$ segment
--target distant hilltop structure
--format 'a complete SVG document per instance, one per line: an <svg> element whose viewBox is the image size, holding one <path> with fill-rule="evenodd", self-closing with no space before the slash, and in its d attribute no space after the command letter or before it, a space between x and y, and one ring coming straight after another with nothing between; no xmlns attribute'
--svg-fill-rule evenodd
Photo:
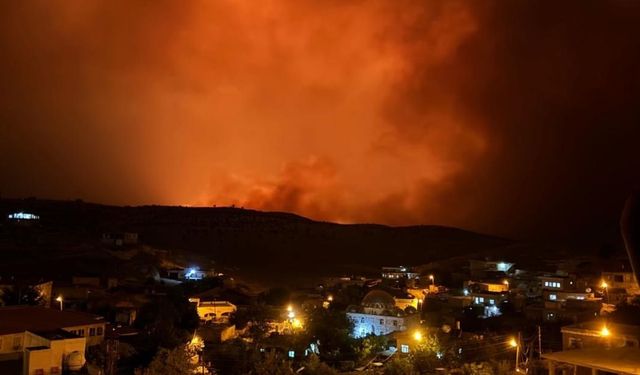
<svg viewBox="0 0 640 375"><path fill-rule="evenodd" d="M26 220L27 221L36 221L40 219L40 216L35 214L24 212L16 212L8 215L7 217L9 220L18 221Z"/></svg>

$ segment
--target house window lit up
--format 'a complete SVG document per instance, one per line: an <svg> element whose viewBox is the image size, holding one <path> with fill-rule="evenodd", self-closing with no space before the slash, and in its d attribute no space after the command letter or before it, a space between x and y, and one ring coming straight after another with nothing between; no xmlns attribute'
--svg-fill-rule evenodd
<svg viewBox="0 0 640 375"><path fill-rule="evenodd" d="M402 344L401 347L401 352L404 353L409 353L409 346L405 344Z"/></svg>
<svg viewBox="0 0 640 375"><path fill-rule="evenodd" d="M549 296L549 300L555 301L556 299L557 301L557 295L555 294L550 294Z"/></svg>
<svg viewBox="0 0 640 375"><path fill-rule="evenodd" d="M562 287L560 282L545 281L544 284L545 287L558 288Z"/></svg>
<svg viewBox="0 0 640 375"><path fill-rule="evenodd" d="M295 351L291 350L289 351L288 352L288 357L290 358L294 358L295 356Z"/></svg>
<svg viewBox="0 0 640 375"><path fill-rule="evenodd" d="M477 304L484 303L484 297L475 297L475 303Z"/></svg>
<svg viewBox="0 0 640 375"><path fill-rule="evenodd" d="M489 302L490 303L488 304L495 305L495 300L494 299L490 299Z"/></svg>

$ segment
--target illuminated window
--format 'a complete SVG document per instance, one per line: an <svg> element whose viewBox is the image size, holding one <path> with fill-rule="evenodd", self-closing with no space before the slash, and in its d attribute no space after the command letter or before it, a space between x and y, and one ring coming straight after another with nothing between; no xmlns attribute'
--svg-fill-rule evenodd
<svg viewBox="0 0 640 375"><path fill-rule="evenodd" d="M493 305L495 304L495 300L494 299L490 299L489 302L492 306Z"/></svg>
<svg viewBox="0 0 640 375"><path fill-rule="evenodd" d="M401 347L401 352L404 353L409 353L409 346L404 344L402 344Z"/></svg>
<svg viewBox="0 0 640 375"><path fill-rule="evenodd" d="M556 299L557 301L557 295L555 294L550 294L549 296L549 300L555 301Z"/></svg>
<svg viewBox="0 0 640 375"><path fill-rule="evenodd" d="M288 357L290 358L294 358L295 356L295 351L291 350L289 351L288 352Z"/></svg>

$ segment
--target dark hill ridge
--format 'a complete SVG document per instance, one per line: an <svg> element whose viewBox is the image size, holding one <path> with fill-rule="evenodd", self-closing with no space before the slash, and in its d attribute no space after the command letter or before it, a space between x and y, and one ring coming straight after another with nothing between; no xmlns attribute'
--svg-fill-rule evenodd
<svg viewBox="0 0 640 375"><path fill-rule="evenodd" d="M102 232L127 231L138 232L143 243L162 249L180 250L213 259L217 262L249 268L282 270L291 268L312 269L325 265L357 264L371 266L402 264L422 264L435 260L454 256L483 254L508 245L511 241L454 228L438 226L420 226L392 227L374 224L340 224L314 221L294 214L277 212L264 212L230 207L110 206L73 201L58 201L31 199L19 200L5 199L0 201L0 211L5 219L9 212L22 210L38 214L41 218L37 230L50 241L97 243Z"/></svg>

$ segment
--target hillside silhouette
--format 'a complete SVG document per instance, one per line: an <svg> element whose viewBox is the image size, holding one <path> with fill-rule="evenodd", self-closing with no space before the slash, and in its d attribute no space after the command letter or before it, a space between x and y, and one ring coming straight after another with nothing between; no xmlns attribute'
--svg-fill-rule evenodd
<svg viewBox="0 0 640 375"><path fill-rule="evenodd" d="M397 227L373 224L340 224L316 221L289 213L258 211L232 207L112 206L73 201L31 199L4 199L0 201L0 211L4 217L3 243L5 248L46 248L47 252L64 251L66 247L97 245L103 232L137 232L141 242L155 248L184 253L213 260L217 263L253 269L285 270L290 269L316 269L321 266L354 265L377 267L382 265L421 264L455 256L487 253L512 244L509 240L450 227L428 225ZM30 212L40 216L39 222L25 229L30 235L15 236L15 224L8 223L7 214L16 211ZM20 238L21 244L16 246L16 238Z"/></svg>

